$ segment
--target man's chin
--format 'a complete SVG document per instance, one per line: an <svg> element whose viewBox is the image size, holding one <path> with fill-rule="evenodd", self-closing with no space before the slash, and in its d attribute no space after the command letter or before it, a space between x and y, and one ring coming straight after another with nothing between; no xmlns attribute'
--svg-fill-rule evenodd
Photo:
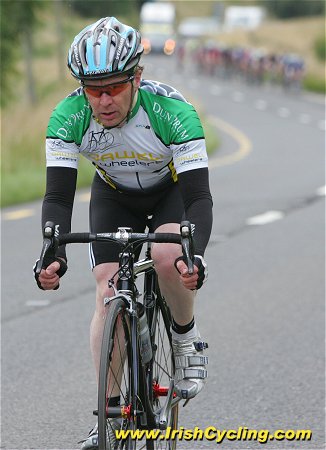
<svg viewBox="0 0 326 450"><path fill-rule="evenodd" d="M125 119L119 118L121 117L117 114L112 115L112 117L109 117L111 116L105 114L101 114L97 119L99 123L101 123L104 127L109 128L113 128L119 126L120 126L125 123Z"/></svg>

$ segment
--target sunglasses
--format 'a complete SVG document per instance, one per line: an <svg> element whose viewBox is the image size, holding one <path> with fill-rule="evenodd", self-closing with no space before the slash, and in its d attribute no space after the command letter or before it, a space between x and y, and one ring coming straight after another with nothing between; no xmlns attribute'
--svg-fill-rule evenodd
<svg viewBox="0 0 326 450"><path fill-rule="evenodd" d="M113 97L119 94L128 88L128 83L134 79L134 75L131 75L126 79L122 81L101 86L99 86L83 85L83 88L86 93L94 97L99 98L100 98L103 93L105 93L110 96Z"/></svg>

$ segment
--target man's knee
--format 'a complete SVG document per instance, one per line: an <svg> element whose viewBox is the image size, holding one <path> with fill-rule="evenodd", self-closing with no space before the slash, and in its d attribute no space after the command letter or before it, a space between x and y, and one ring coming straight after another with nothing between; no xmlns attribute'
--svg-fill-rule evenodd
<svg viewBox="0 0 326 450"><path fill-rule="evenodd" d="M174 266L175 259L179 257L182 253L180 245L172 244L153 244L151 252L151 255L153 259L156 271L161 279L166 279L167 281L170 279L174 279L178 274ZM162 225L155 230L155 232L172 233L179 233L180 229L180 225L177 223L168 223Z"/></svg>
<svg viewBox="0 0 326 450"><path fill-rule="evenodd" d="M181 255L181 250L178 245L168 244L156 244L153 248L151 253L154 263L155 268L158 274L162 278L175 278L178 274L174 266L175 259Z"/></svg>
<svg viewBox="0 0 326 450"><path fill-rule="evenodd" d="M110 279L114 276L118 268L118 263L104 263L99 265L94 268L93 272L96 282L96 311L101 314L103 314L105 309L104 306L104 298L112 296L114 293L112 288L110 288L108 283Z"/></svg>

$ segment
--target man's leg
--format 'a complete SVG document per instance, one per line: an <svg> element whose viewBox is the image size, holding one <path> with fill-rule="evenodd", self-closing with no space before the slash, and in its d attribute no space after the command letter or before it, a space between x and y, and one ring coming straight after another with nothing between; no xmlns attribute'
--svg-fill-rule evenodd
<svg viewBox="0 0 326 450"><path fill-rule="evenodd" d="M160 288L170 308L174 320L180 325L186 325L193 319L194 311L194 305L195 291L187 290L181 283L179 279L179 274L174 266L175 259L182 255L181 246L174 244L152 244L152 257L155 263L155 267L158 274L160 284ZM162 225L157 228L156 232L166 232L179 234L180 230L180 224L171 223Z"/></svg>
<svg viewBox="0 0 326 450"><path fill-rule="evenodd" d="M113 262L111 263L103 263L96 266L93 271L96 281L96 302L95 311L91 322L90 333L90 340L91 350L97 378L98 379L99 368L100 364L100 359L101 345L106 314L106 309L104 306L104 298L115 295L113 289L108 287L108 280L115 274L118 269L118 263Z"/></svg>
<svg viewBox="0 0 326 450"><path fill-rule="evenodd" d="M175 259L182 255L182 251L180 246L173 244L154 244L152 247L152 256L158 276L161 291L169 306L172 314L172 341L176 363L176 371L175 376L176 384L175 388L179 396L186 399L192 398L202 390L207 373L205 367L208 362L208 358L202 354L207 345L201 341L200 336L194 318L194 302L195 292L187 289L180 282L179 274L174 266ZM155 232L164 232L179 233L180 225L175 223L170 223L159 226Z"/></svg>

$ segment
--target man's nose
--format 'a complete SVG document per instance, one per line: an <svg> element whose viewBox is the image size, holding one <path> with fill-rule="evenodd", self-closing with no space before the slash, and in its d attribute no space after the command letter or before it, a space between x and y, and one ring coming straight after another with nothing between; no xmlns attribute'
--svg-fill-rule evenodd
<svg viewBox="0 0 326 450"><path fill-rule="evenodd" d="M100 103L103 105L107 105L111 104L113 100L112 101L112 96L105 92L102 92L101 96L100 97Z"/></svg>

